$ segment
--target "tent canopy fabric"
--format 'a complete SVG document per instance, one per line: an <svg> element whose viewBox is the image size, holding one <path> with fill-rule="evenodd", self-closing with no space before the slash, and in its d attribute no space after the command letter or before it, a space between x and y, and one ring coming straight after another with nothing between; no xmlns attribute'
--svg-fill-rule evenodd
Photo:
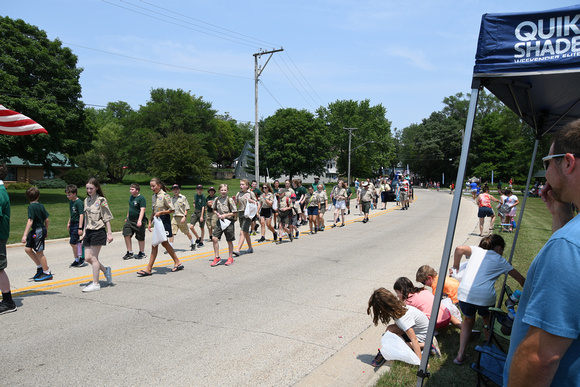
<svg viewBox="0 0 580 387"><path fill-rule="evenodd" d="M522 14L484 14L482 19L474 69L472 88L485 87L496 96L535 130L539 137L557 130L569 122L580 117L580 95L577 90L580 79L580 6L575 6L539 12Z"/></svg>

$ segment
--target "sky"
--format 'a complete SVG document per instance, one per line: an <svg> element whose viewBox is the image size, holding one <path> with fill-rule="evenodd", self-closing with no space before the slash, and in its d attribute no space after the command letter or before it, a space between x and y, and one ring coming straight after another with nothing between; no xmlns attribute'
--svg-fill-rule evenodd
<svg viewBox="0 0 580 387"><path fill-rule="evenodd" d="M279 52L258 56L261 70L258 96L260 120L283 108L305 109L311 112L338 100L370 100L371 105L384 105L393 130L400 130L442 109L444 98L458 93L469 94L481 19L484 13L530 12L575 5L566 1L512 0L456 0L420 1L358 0L230 1L170 0L23 0L4 1L0 8L0 15L23 20L45 31L49 39L58 39L78 56L78 67L84 68L80 79L84 104L98 108L106 106L108 102L125 101L136 109L148 102L152 88L183 89L210 103L214 109L241 122L255 122L254 54L284 48Z"/></svg>

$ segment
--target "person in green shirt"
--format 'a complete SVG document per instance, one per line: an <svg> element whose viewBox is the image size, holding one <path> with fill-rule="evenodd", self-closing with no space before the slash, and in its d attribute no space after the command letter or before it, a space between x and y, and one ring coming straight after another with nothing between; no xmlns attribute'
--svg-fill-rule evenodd
<svg viewBox="0 0 580 387"><path fill-rule="evenodd" d="M194 196L194 210L191 216L190 223L190 229L197 239L196 238L197 247L202 247L205 245L203 243L205 231L205 210L207 202L206 198L203 194L203 187L200 183L196 188L196 193ZM199 236L195 230L195 224L199 222L200 228L200 232L201 236Z"/></svg>
<svg viewBox="0 0 580 387"><path fill-rule="evenodd" d="M70 265L70 267L79 267L84 265L84 259L83 255L82 244L80 240L83 230L80 225L84 225L84 203L77 197L78 190L77 186L73 184L66 186L65 191L66 195L69 200L69 208L70 216L67 224L67 228L69 231L70 240L69 242L73 252L74 260Z"/></svg>
<svg viewBox="0 0 580 387"><path fill-rule="evenodd" d="M2 294L2 301L0 301L0 315L6 313L15 312L17 309L16 305L12 298L10 283L9 278L5 270L7 266L7 256L6 243L9 236L10 228L10 218L11 210L9 197L3 181L6 178L8 171L5 164L0 165L0 291Z"/></svg>
<svg viewBox="0 0 580 387"><path fill-rule="evenodd" d="M302 179L294 179L293 182L295 188L294 188L296 196L296 201L298 204L300 210L298 216L298 225L303 225L308 224L304 208L305 208L305 196L308 192L306 188L302 184Z"/></svg>
<svg viewBox="0 0 580 387"><path fill-rule="evenodd" d="M49 223L49 215L43 205L38 202L40 193L37 187L33 186L27 190L25 194L30 203L28 210L28 219L22 239L22 243L25 243L25 251L37 266L37 273L32 277L36 282L50 280L53 278L48 266L46 257L44 254L45 240Z"/></svg>
<svg viewBox="0 0 580 387"><path fill-rule="evenodd" d="M122 258L126 260L133 258L138 259L142 259L146 257L145 250L145 231L148 220L145 215L146 209L146 200L144 196L140 194L140 185L136 183L132 183L130 186L129 209L123 226L122 233L126 244L127 252ZM138 242L139 249L139 253L136 255L133 254L132 245L132 236L134 235Z"/></svg>

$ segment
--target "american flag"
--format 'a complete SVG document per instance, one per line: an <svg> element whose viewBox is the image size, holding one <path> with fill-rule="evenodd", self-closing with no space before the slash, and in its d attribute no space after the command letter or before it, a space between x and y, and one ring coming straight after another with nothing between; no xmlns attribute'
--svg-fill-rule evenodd
<svg viewBox="0 0 580 387"><path fill-rule="evenodd" d="M39 124L25 115L16 112L5 108L3 105L0 105L0 134L11 135L27 135L43 133L48 134L48 132Z"/></svg>

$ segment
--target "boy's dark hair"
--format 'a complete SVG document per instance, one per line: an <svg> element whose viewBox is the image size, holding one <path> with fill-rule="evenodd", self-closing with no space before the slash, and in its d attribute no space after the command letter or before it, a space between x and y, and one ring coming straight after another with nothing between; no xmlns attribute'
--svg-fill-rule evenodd
<svg viewBox="0 0 580 387"><path fill-rule="evenodd" d="M39 189L35 186L30 186L25 193L26 198L31 202L35 201L39 198L40 194Z"/></svg>
<svg viewBox="0 0 580 387"><path fill-rule="evenodd" d="M555 133L552 138L553 150L553 154L580 153L580 120L576 120L569 123L563 128ZM559 162L563 159L558 159L555 161Z"/></svg>
<svg viewBox="0 0 580 387"><path fill-rule="evenodd" d="M424 283L428 278L430 276L433 278L437 277L438 275L437 271L428 265L423 265L417 270L416 277L416 281L422 283Z"/></svg>
<svg viewBox="0 0 580 387"><path fill-rule="evenodd" d="M137 183L133 183L129 186L132 188L134 188L138 191L140 191L140 185Z"/></svg>
<svg viewBox="0 0 580 387"><path fill-rule="evenodd" d="M78 190L76 185L72 184L69 185L67 185L65 189L65 193L69 194L67 193L77 194Z"/></svg>
<svg viewBox="0 0 580 387"><path fill-rule="evenodd" d="M0 180L4 180L6 177L8 173L8 169L6 165L7 164L0 164Z"/></svg>

